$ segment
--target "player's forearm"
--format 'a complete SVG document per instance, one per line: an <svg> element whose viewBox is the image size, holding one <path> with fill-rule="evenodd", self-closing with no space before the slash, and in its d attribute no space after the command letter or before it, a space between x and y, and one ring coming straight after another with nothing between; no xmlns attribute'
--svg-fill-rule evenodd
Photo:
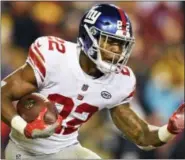
<svg viewBox="0 0 185 160"><path fill-rule="evenodd" d="M136 119L131 116L123 117L125 118L119 118L117 115L115 119L114 117L114 122L123 133L126 137L126 138L130 140L141 148L144 149L145 149L144 147L152 146L153 148L149 147L152 149L155 147L158 147L163 145L175 136L171 134L168 131L166 126L158 127L149 125L145 122L140 119Z"/></svg>
<svg viewBox="0 0 185 160"><path fill-rule="evenodd" d="M10 126L12 118L16 115L17 115L16 109L14 107L12 103L12 102L11 98L4 94L2 90L1 99L1 115L3 122L4 122L8 125Z"/></svg>
<svg viewBox="0 0 185 160"><path fill-rule="evenodd" d="M145 150L151 150L156 148L157 147L161 146L165 144L169 141L175 137L175 134L170 133L167 127L167 125L165 125L161 127L157 127L149 125L148 126L150 131L147 133L144 134L147 136L143 137L143 145L138 145L139 148ZM151 128L155 128L154 127L158 129L153 129Z"/></svg>
<svg viewBox="0 0 185 160"><path fill-rule="evenodd" d="M4 123L5 121L5 123L19 132L24 135L24 131L27 124L27 122L17 114L17 112L12 103L12 101L10 97L6 96L3 93L1 97L2 99L2 103L1 116Z"/></svg>
<svg viewBox="0 0 185 160"><path fill-rule="evenodd" d="M25 127L26 123L20 116L18 116L17 112L14 106L13 105L13 101L17 100L19 99L19 95L18 97L12 96L15 94L12 94L11 90L13 87L13 85L9 85L4 81L6 85L1 85L1 115L3 122L4 122L8 125L14 128L22 133L23 128ZM22 127L19 127L20 126Z"/></svg>
<svg viewBox="0 0 185 160"><path fill-rule="evenodd" d="M169 133L166 126L164 127L160 127L152 126L150 125L135 114L136 113L132 111L128 105L125 105L123 108L123 106L115 108L114 107L111 111L111 114L113 121L120 131L122 131L126 138L130 140L134 143L139 146L150 146L157 147L162 145L168 141L172 136L173 138L172 134Z"/></svg>
<svg viewBox="0 0 185 160"><path fill-rule="evenodd" d="M163 145L167 142L165 140L165 142L160 139L159 135L159 131L160 127L153 126L149 125L145 126L147 127L147 130L143 130L143 133L144 131L142 138L141 136L142 142L142 146L151 146L158 147Z"/></svg>
<svg viewBox="0 0 185 160"><path fill-rule="evenodd" d="M123 109L121 109L115 108L117 109L113 109L111 113L112 117L114 123L117 127L123 134L125 137L134 143L141 146L145 145L145 134L148 129L144 122L141 120L137 118L134 117L137 115L133 114L129 114L131 113L129 109L124 109L124 113L123 111L122 113Z"/></svg>

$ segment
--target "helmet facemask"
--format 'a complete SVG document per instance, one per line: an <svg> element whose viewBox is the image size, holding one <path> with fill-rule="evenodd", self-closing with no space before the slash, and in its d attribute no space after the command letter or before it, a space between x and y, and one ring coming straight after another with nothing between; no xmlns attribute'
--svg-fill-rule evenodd
<svg viewBox="0 0 185 160"><path fill-rule="evenodd" d="M130 38L129 36L123 36L113 35L98 29L99 28L94 27L94 26L90 28L85 24L84 25L84 31L86 36L84 37L79 37L79 42L83 47L82 49L85 53L96 65L99 70L104 73L116 72L120 72L123 67L127 63L128 59L130 56L133 46L135 42L134 38ZM106 47L110 41L115 42L119 42L121 50L121 52L119 53L115 53L106 49ZM105 54L110 54L112 58L108 60L104 59L104 55L107 55Z"/></svg>

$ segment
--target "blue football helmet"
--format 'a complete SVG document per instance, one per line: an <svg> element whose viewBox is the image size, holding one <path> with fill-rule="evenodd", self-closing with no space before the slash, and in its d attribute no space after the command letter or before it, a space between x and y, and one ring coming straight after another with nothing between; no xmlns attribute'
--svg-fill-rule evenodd
<svg viewBox="0 0 185 160"><path fill-rule="evenodd" d="M77 41L83 52L95 63L97 68L102 72L105 73L116 72L120 71L125 64L126 64L131 53L131 51L135 42L135 39L132 32L132 28L131 23L126 13L120 8L114 5L110 4L101 4L93 6L89 11L88 10L82 18L80 24L79 31L79 35ZM122 42L121 49L122 53L118 55L118 54L111 51L106 50L106 47L103 47L100 45L101 39L104 39L105 45L103 46L106 46L106 44L109 40L114 41L118 41L118 40ZM103 51L112 54L112 60L108 62L103 60L102 57L101 52ZM114 56L115 57L119 55L119 59L115 62Z"/></svg>

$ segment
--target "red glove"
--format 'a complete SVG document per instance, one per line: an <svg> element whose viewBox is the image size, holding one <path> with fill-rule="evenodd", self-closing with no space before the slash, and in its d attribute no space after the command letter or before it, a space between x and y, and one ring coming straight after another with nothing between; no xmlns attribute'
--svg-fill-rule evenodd
<svg viewBox="0 0 185 160"><path fill-rule="evenodd" d="M49 125L45 123L43 118L44 118L45 113L47 112L47 108L43 108L39 114L39 116L32 122L27 124L27 125L24 130L24 133L27 138L45 138L51 136L53 134L57 131L57 132L61 130L61 126L63 118L59 115L58 116L58 117L55 123L54 123L50 125Z"/></svg>
<svg viewBox="0 0 185 160"><path fill-rule="evenodd" d="M184 121L185 107L185 103L181 104L180 106L173 114L170 118L168 124L167 128L169 132L173 134L177 134L181 132L182 132L182 131L184 128Z"/></svg>

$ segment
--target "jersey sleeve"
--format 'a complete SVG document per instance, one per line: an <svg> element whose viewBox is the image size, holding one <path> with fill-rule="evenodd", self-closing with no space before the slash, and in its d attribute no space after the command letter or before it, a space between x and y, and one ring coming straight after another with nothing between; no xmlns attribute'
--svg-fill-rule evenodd
<svg viewBox="0 0 185 160"><path fill-rule="evenodd" d="M113 108L119 105L123 104L128 103L132 100L134 95L136 91L136 78L132 70L130 69L132 68L126 67L127 70L126 75L127 76L129 76L126 79L125 81L125 79L120 82L120 86L124 86L124 88L120 90L118 97L118 98L115 103L111 106L109 106L109 110L111 108Z"/></svg>
<svg viewBox="0 0 185 160"><path fill-rule="evenodd" d="M38 88L42 88L46 82L46 78L47 78L49 71L50 73L52 69L52 65L50 61L49 60L49 51L47 51L48 45L48 41L46 37L40 37L37 39L31 44L26 62L31 66L34 72L38 87Z"/></svg>

